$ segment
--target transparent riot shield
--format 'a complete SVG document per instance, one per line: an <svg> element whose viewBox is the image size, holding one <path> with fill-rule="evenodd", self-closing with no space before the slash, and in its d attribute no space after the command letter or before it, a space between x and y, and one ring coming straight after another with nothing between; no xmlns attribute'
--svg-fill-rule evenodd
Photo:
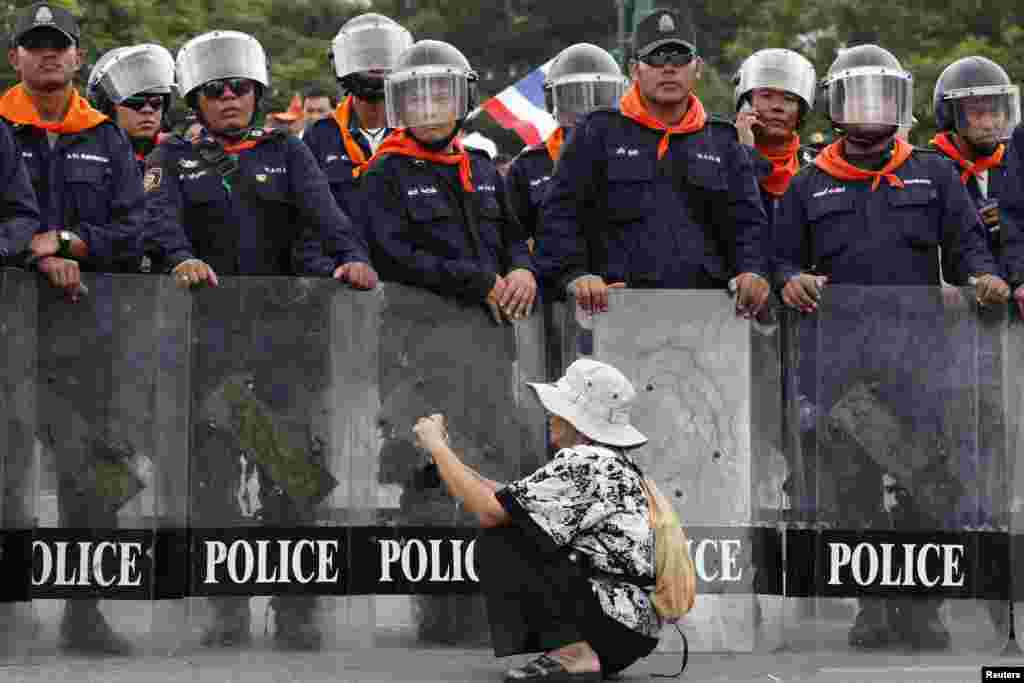
<svg viewBox="0 0 1024 683"><path fill-rule="evenodd" d="M0 269L0 368L0 566L4 580L0 590L0 662L23 657L29 652L39 626L30 603L30 575L26 568L30 562L32 528L35 523L40 452L36 435L36 319L37 315L36 278L34 274L12 269Z"/></svg>
<svg viewBox="0 0 1024 683"><path fill-rule="evenodd" d="M155 548L158 518L175 505L162 490L167 480L184 478L173 473L186 459L187 441L157 414L161 385L169 375L181 377L186 368L175 359L183 349L164 354L160 333L169 329L186 330L187 321L166 278L143 276L87 275L82 279L89 292L74 304L59 291L40 282L38 290L38 358L36 366L36 435L41 462L31 560L33 609L39 624L32 654L45 658L56 654L117 655L140 654L164 649L153 641L157 564L166 558Z"/></svg>
<svg viewBox="0 0 1024 683"><path fill-rule="evenodd" d="M1008 582L1010 593L1010 623L1015 640L1007 645L1005 655L1020 657L1024 650L1024 319L1016 309L1009 316L1003 356L1006 405L1007 438L1006 445L1009 463L1007 480L1009 484L1007 513L1009 521L1009 547L1010 565Z"/></svg>
<svg viewBox="0 0 1024 683"><path fill-rule="evenodd" d="M802 347L798 381L806 412L813 417L813 459L805 459L814 473L815 530L789 546L788 574L801 574L816 601L789 635L793 647L864 653L999 652L1007 640L1004 587L999 585L999 519L1007 503L997 484L1005 465L1005 453L999 442L1001 393L992 357L999 345L1002 312L978 310L972 290L942 292L939 288L867 288L831 286L816 316L813 348ZM806 565L794 571L796 558L806 558Z"/></svg>
<svg viewBox="0 0 1024 683"><path fill-rule="evenodd" d="M748 651L778 648L781 636L782 578L781 534L775 525L784 506L782 494L786 466L782 456L779 402L779 324L770 317L760 324L737 318L733 302L722 292L626 291L610 292L609 312L593 317L593 357L619 367L639 391L631 421L651 439L636 455L640 466L671 496L686 528L698 574L698 599L695 607L681 623L692 651ZM666 629L660 648L670 651L681 647L678 636ZM754 405L770 401L776 406Z"/></svg>
<svg viewBox="0 0 1024 683"><path fill-rule="evenodd" d="M353 541L353 557L362 556L359 548L373 549L376 577L358 590L376 593L377 642L381 645L410 646L483 646L488 643L489 627L472 560L477 523L446 490L424 456L415 448L412 428L419 417L441 412L446 416L451 445L464 462L490 480L509 481L529 474L546 459L543 411L524 382L545 379L542 317L539 312L515 325L495 325L481 306L464 306L422 290L387 284L382 289L379 337L379 467L377 478L379 530L360 530L373 539Z"/></svg>

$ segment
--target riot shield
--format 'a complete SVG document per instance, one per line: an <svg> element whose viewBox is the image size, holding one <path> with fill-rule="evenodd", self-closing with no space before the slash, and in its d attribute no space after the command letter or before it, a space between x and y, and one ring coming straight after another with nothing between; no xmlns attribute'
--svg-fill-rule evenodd
<svg viewBox="0 0 1024 683"><path fill-rule="evenodd" d="M1006 502L996 490L1005 455L998 438L1001 404L992 358L1002 324L1000 312L979 311L971 291L942 293L938 288L831 287L814 319L813 342L802 345L798 382L807 419L802 443L812 442L813 458L804 458L814 476L815 529L789 534L787 572L794 580L794 595L815 595L813 607L804 611L788 635L793 647L874 653L949 652L998 652L1006 641L1005 586L1000 586L998 517Z"/></svg>
<svg viewBox="0 0 1024 683"><path fill-rule="evenodd" d="M33 607L39 626L32 654L45 658L57 653L97 655L140 654L164 649L153 640L155 581L159 563L168 558L156 548L157 519L175 504L160 492L168 480L184 480L175 470L182 467L188 450L185 437L156 415L162 383L169 375L180 379L185 370L176 350L163 354L161 332L187 329L187 318L167 278L89 274L82 279L89 292L74 304L60 292L40 282L38 293L38 361L36 365L36 432L41 462L31 567Z"/></svg>
<svg viewBox="0 0 1024 683"><path fill-rule="evenodd" d="M0 662L24 657L30 649L39 626L30 604L30 574L24 569L30 562L31 530L35 523L40 449L36 437L36 386L35 377L36 355L37 278L34 274L12 269L0 269L0 355L2 366L0 373L0 570L4 580L0 590Z"/></svg>

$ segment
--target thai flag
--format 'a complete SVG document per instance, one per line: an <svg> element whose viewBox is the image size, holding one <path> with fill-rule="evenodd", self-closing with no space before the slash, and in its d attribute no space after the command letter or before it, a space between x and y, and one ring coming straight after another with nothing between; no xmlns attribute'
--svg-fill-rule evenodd
<svg viewBox="0 0 1024 683"><path fill-rule="evenodd" d="M480 108L488 113L504 128L514 130L527 145L537 145L544 141L558 126L557 122L545 108L543 85L547 71L553 60L549 61L532 70L523 78L483 103Z"/></svg>

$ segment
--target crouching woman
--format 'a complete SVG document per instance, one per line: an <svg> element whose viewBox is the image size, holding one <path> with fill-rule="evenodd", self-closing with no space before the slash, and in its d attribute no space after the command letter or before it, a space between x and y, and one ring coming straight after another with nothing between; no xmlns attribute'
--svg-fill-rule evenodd
<svg viewBox="0 0 1024 683"><path fill-rule="evenodd" d="M414 428L419 446L429 451L449 492L479 518L482 528L476 554L481 586L485 595L495 656L542 652L537 658L506 673L505 681L599 681L654 651L662 625L649 595L654 583L654 547L641 475L627 451L648 439L630 424L630 405L636 393L626 377L610 365L583 358L573 363L555 384L530 383L549 416L549 433L555 455L547 464L523 479L504 485L488 480L460 461L447 445L443 415L421 418Z"/></svg>

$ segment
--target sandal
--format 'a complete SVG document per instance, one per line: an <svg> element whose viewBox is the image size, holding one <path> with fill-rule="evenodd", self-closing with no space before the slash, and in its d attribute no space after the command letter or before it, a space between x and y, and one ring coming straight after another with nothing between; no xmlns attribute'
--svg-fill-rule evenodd
<svg viewBox="0 0 1024 683"><path fill-rule="evenodd" d="M510 669L505 676L505 683L516 683L524 681L539 681L545 683L597 683L603 680L601 671L571 673L558 661L544 654L521 667Z"/></svg>

